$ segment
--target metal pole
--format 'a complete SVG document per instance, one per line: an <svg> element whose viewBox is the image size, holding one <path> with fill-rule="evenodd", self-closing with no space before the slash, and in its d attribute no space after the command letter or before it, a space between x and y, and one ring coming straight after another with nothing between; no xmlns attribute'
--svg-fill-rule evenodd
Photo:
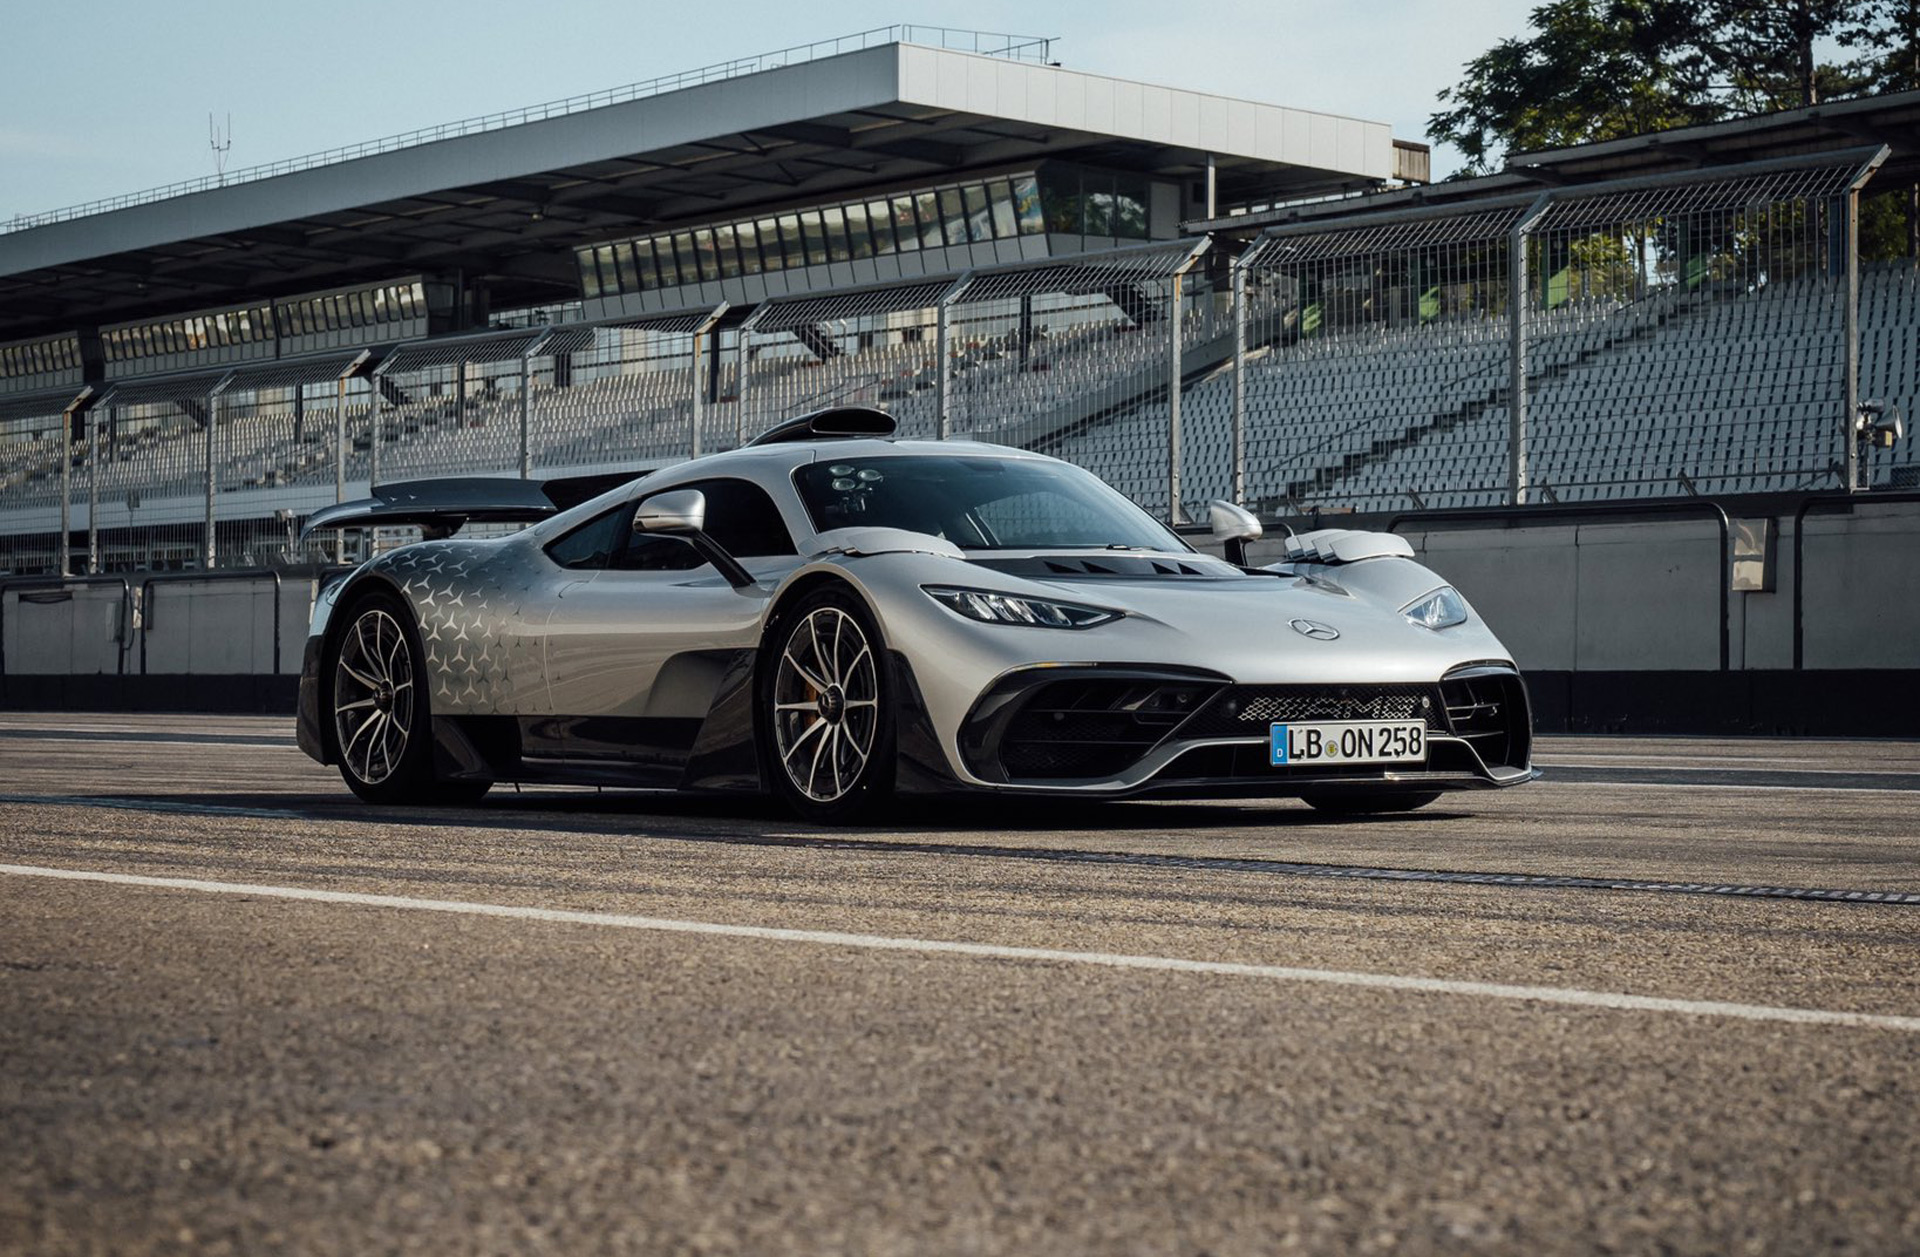
<svg viewBox="0 0 1920 1257"><path fill-rule="evenodd" d="M949 304L943 300L936 308L936 435L939 440L947 440L951 433L951 402L949 348Z"/></svg>
<svg viewBox="0 0 1920 1257"><path fill-rule="evenodd" d="M1246 468L1246 432L1247 410L1246 375L1247 337L1246 272L1241 263L1242 259L1236 258L1230 271L1233 333L1232 397L1232 469L1231 492L1234 504L1245 505L1247 501Z"/></svg>
<svg viewBox="0 0 1920 1257"><path fill-rule="evenodd" d="M1858 492L1867 487L1861 483L1860 443L1858 439L1860 346L1858 320L1860 290L1858 261L1859 189L1857 185L1848 188L1844 196L1843 241L1845 272L1845 411L1842 425L1847 492Z"/></svg>
<svg viewBox="0 0 1920 1257"><path fill-rule="evenodd" d="M1509 234L1509 323L1510 339L1509 414L1509 497L1511 506L1526 504L1528 489L1527 356L1527 326L1528 286L1527 244L1532 231L1551 203L1552 194L1543 194L1515 223Z"/></svg>
<svg viewBox="0 0 1920 1257"><path fill-rule="evenodd" d="M343 375L336 382L336 405L334 429L334 436L336 451L336 499L336 503L344 501L347 459L347 440L345 419L348 376Z"/></svg>
<svg viewBox="0 0 1920 1257"><path fill-rule="evenodd" d="M383 405L384 401L383 392L379 384L380 376L376 373L369 411L369 433L370 437L368 467L370 490L380 482L380 453Z"/></svg>
<svg viewBox="0 0 1920 1257"><path fill-rule="evenodd" d="M941 297L936 306L936 431L938 440L947 440L951 434L950 309L971 282L974 272L970 270L963 273Z"/></svg>
<svg viewBox="0 0 1920 1257"><path fill-rule="evenodd" d="M90 413L88 417L88 481L89 503L87 575L97 575L100 570L98 523L98 444L98 422L97 415Z"/></svg>
<svg viewBox="0 0 1920 1257"><path fill-rule="evenodd" d="M71 461L73 450L72 424L76 416L75 406L71 404L63 411L61 425L61 469L60 473L61 495L57 574L63 577L70 575L71 487Z"/></svg>
<svg viewBox="0 0 1920 1257"><path fill-rule="evenodd" d="M689 457L697 459L701 456L701 434L703 381L701 373L701 352L703 332L695 331L692 336L690 348L690 375L691 397Z"/></svg>
<svg viewBox="0 0 1920 1257"><path fill-rule="evenodd" d="M1182 349L1181 325L1183 273L1177 271L1171 278L1169 304L1167 315L1169 346L1169 392L1168 478L1169 492L1168 523L1175 525L1181 522L1181 488L1182 436L1181 403Z"/></svg>
<svg viewBox="0 0 1920 1257"><path fill-rule="evenodd" d="M737 368L735 413L736 417L734 447L739 448L745 444L745 416L750 357L751 319L737 330Z"/></svg>
<svg viewBox="0 0 1920 1257"><path fill-rule="evenodd" d="M204 452L204 536L203 569L212 571L216 565L215 512L215 414L221 398L216 393L208 396L204 419L205 429Z"/></svg>
<svg viewBox="0 0 1920 1257"><path fill-rule="evenodd" d="M530 397L531 375L529 356L523 354L520 365L519 437L519 478L531 479L532 463L530 441Z"/></svg>

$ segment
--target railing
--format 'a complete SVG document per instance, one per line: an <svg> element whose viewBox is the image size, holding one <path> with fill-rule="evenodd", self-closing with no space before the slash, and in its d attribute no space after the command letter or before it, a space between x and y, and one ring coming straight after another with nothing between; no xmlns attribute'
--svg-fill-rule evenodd
<svg viewBox="0 0 1920 1257"><path fill-rule="evenodd" d="M198 192L280 176L437 141L499 130L756 73L893 43L905 43L1041 63L1050 61L1052 38L919 25L892 25L709 65L632 84L429 127L297 157L44 212L19 215L0 223L0 235Z"/></svg>

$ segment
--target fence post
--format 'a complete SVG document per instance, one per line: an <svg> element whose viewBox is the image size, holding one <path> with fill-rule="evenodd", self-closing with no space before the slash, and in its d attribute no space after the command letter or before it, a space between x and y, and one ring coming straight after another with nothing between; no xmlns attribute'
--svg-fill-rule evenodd
<svg viewBox="0 0 1920 1257"><path fill-rule="evenodd" d="M1167 317L1169 344L1169 381L1168 482L1169 492L1168 521L1171 526L1181 523L1181 478L1182 444L1181 390L1182 358L1181 328L1183 273L1177 270L1171 277L1169 302Z"/></svg>
<svg viewBox="0 0 1920 1257"><path fill-rule="evenodd" d="M344 501L347 459L347 440L345 419L347 388L350 375L344 373L336 382L336 400L334 430L335 454L335 503Z"/></svg>
<svg viewBox="0 0 1920 1257"><path fill-rule="evenodd" d="M368 467L370 492L380 482L380 449L384 395L381 386L381 373L376 370L369 412L369 450Z"/></svg>
<svg viewBox="0 0 1920 1257"><path fill-rule="evenodd" d="M1183 285L1185 276L1210 246L1210 238L1202 237L1171 271L1169 303L1167 314L1169 345L1169 430L1168 447L1169 525L1181 523L1182 418L1181 414L1183 362Z"/></svg>
<svg viewBox="0 0 1920 1257"><path fill-rule="evenodd" d="M73 451L73 423L76 417L86 413L85 403L93 390L87 388L62 411L60 432L61 452L60 475L61 492L57 574L62 577L70 575L71 492L71 462Z"/></svg>
<svg viewBox="0 0 1920 1257"><path fill-rule="evenodd" d="M520 358L519 442L518 474L521 479L531 479L533 462L530 441L531 415L532 359L553 335L554 331L550 328L542 332L523 348Z"/></svg>
<svg viewBox="0 0 1920 1257"><path fill-rule="evenodd" d="M216 565L215 512L215 437L217 409L223 400L217 388L208 395L204 417L205 431L203 468L204 476L204 532L203 569L211 571Z"/></svg>
<svg viewBox="0 0 1920 1257"><path fill-rule="evenodd" d="M689 351L690 389L690 413L689 458L698 459L702 453L701 429L703 380L701 370L701 354L703 335L702 330L695 330L691 336Z"/></svg>
<svg viewBox="0 0 1920 1257"><path fill-rule="evenodd" d="M1529 298L1527 244L1533 230L1552 202L1552 193L1543 193L1514 224L1509 234L1509 418L1509 502L1516 506L1526 504L1528 491L1527 353L1527 311Z"/></svg>
<svg viewBox="0 0 1920 1257"><path fill-rule="evenodd" d="M1232 466L1231 493L1234 504L1247 504L1246 463L1246 419L1247 415L1246 372L1248 317L1246 298L1246 260L1253 252L1249 248L1231 263L1231 314L1233 329L1232 398Z"/></svg>
<svg viewBox="0 0 1920 1257"><path fill-rule="evenodd" d="M1860 290L1858 238L1859 218L1859 183L1847 187L1843 203L1843 242L1845 271L1844 308L1845 348L1844 412L1842 426L1846 486L1849 493L1859 492L1871 486L1862 484L1862 469L1858 436L1860 347L1858 317Z"/></svg>
<svg viewBox="0 0 1920 1257"><path fill-rule="evenodd" d="M531 373L530 352L522 354L520 366L520 390L518 422L519 429L518 474L521 479L530 479L532 470L530 438L530 397Z"/></svg>
<svg viewBox="0 0 1920 1257"><path fill-rule="evenodd" d="M62 577L70 576L71 491L71 462L73 450L72 427L74 412L70 409L62 415L61 440L61 464L60 479L61 493L58 550L56 573Z"/></svg>
<svg viewBox="0 0 1920 1257"><path fill-rule="evenodd" d="M936 307L936 439L947 440L951 434L950 309L971 282L974 272L970 269L962 274L941 297Z"/></svg>
<svg viewBox="0 0 1920 1257"><path fill-rule="evenodd" d="M736 418L734 448L739 448L745 444L745 415L748 377L751 359L750 344L752 324L758 316L757 312L737 329L737 372L735 396L735 412Z"/></svg>
<svg viewBox="0 0 1920 1257"><path fill-rule="evenodd" d="M98 471L99 441L97 414L90 413L88 417L88 477L89 507L87 575L97 575L100 570L98 523L99 498Z"/></svg>
<svg viewBox="0 0 1920 1257"><path fill-rule="evenodd" d="M702 342L711 333L717 338L716 328L730 304L722 301L706 314L692 330L690 350L691 427L690 438L690 458L699 458L702 452L703 393L708 385L702 371Z"/></svg>

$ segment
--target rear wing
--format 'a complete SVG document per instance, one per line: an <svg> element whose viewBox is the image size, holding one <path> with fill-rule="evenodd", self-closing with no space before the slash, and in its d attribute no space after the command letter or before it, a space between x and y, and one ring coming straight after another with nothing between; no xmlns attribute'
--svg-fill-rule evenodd
<svg viewBox="0 0 1920 1257"><path fill-rule="evenodd" d="M502 478L458 478L402 482L373 487L373 497L327 506L308 516L301 534L303 542L315 532L341 528L419 525L429 539L449 536L469 522L536 522L558 513L559 508L540 482Z"/></svg>

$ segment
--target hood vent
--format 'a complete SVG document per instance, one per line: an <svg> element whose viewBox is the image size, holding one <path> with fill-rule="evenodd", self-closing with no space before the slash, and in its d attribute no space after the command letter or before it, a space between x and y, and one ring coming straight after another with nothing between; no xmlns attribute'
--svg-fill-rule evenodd
<svg viewBox="0 0 1920 1257"><path fill-rule="evenodd" d="M984 557L975 552L968 557L978 565L1007 574L1026 577L1097 576L1129 578L1156 577L1219 579L1242 576L1239 571L1225 571L1212 567L1175 558L1154 558L1119 555L1104 555L1098 560L1073 556Z"/></svg>

